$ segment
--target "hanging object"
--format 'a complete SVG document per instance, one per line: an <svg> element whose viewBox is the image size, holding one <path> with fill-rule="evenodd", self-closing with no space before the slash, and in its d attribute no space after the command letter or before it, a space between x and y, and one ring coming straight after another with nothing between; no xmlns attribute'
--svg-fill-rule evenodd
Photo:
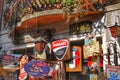
<svg viewBox="0 0 120 80"><path fill-rule="evenodd" d="M107 78L107 80L120 80L120 66L110 65L106 65Z"/></svg>
<svg viewBox="0 0 120 80"><path fill-rule="evenodd" d="M115 25L114 25L110 27L109 28L111 32L112 37L117 38L119 35L120 37L120 25L119 26L115 20ZM119 20L119 24L120 24L120 20L119 16L116 16L115 19L118 18Z"/></svg>
<svg viewBox="0 0 120 80"><path fill-rule="evenodd" d="M2 62L3 66L11 65L11 64L15 62L14 60L14 56L6 54L3 56L2 57ZM6 68L7 68L7 67L6 66Z"/></svg>
<svg viewBox="0 0 120 80"><path fill-rule="evenodd" d="M82 71L82 62L81 64L82 60L81 47L77 46L73 46L72 49L71 54L72 58L66 62L66 72L78 72Z"/></svg>
<svg viewBox="0 0 120 80"><path fill-rule="evenodd" d="M93 40L92 43L88 46L83 46L83 50L84 56L85 59L91 56L92 56L93 53L96 52L100 53L100 46L99 42L95 42L95 45Z"/></svg>
<svg viewBox="0 0 120 80"><path fill-rule="evenodd" d="M69 40L67 39L60 39L62 40L57 40L52 42L52 50L58 61L59 60L66 60L70 59L69 48Z"/></svg>
<svg viewBox="0 0 120 80"><path fill-rule="evenodd" d="M100 20L98 23L98 25L94 24L93 23L94 33L95 35L100 34L101 35L104 28L108 28L104 25L104 22L103 24Z"/></svg>
<svg viewBox="0 0 120 80"><path fill-rule="evenodd" d="M117 38L118 38L119 41L120 33L120 25L119 25L117 24L116 19L117 17L119 21L119 24L120 24L120 20L119 16L116 16L115 19L115 25L111 27L109 27L111 32L112 37ZM117 44L116 41L113 45L114 55L114 64L117 65L118 65L118 54L117 56L118 53L117 48ZM120 44L119 42L118 40L118 44Z"/></svg>
<svg viewBox="0 0 120 80"><path fill-rule="evenodd" d="M34 55L35 59L39 59L45 61L46 60L46 56L45 49L47 42L44 38L40 37L38 37L35 41L35 54L34 52L35 57Z"/></svg>
<svg viewBox="0 0 120 80"><path fill-rule="evenodd" d="M25 80L27 78L27 74L25 70L24 71L24 67L28 62L28 57L29 56L26 55L22 56L22 57L20 61L20 71L19 80Z"/></svg>
<svg viewBox="0 0 120 80"><path fill-rule="evenodd" d="M100 56L99 53L94 52L93 56L88 57L88 64L87 62L88 66L89 67L93 66L94 62L95 62L99 63L97 65L101 67L103 67L103 56Z"/></svg>
<svg viewBox="0 0 120 80"><path fill-rule="evenodd" d="M48 64L44 62L39 60L33 60L31 61L24 66L25 71L29 76L40 77L41 78L47 76L48 72L49 74L50 69L48 65L46 65Z"/></svg>
<svg viewBox="0 0 120 80"><path fill-rule="evenodd" d="M84 41L84 45L87 46L91 45L90 44L90 41L89 37L86 37Z"/></svg>

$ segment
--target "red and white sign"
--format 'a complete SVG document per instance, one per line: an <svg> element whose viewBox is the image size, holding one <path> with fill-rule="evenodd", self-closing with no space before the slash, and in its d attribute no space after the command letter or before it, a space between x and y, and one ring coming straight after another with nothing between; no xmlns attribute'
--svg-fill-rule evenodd
<svg viewBox="0 0 120 80"><path fill-rule="evenodd" d="M80 53L77 48L73 48L72 52L73 60L72 59L69 63L69 68L71 69L75 68L79 65L80 61Z"/></svg>
<svg viewBox="0 0 120 80"><path fill-rule="evenodd" d="M106 65L107 75L107 79L110 80L120 80L120 66L108 65Z"/></svg>
<svg viewBox="0 0 120 80"><path fill-rule="evenodd" d="M82 71L82 61L81 63L82 60L81 47L77 46L74 46L70 49L72 49L71 52L71 56L72 58L66 62L66 72L78 72Z"/></svg>
<svg viewBox="0 0 120 80"><path fill-rule="evenodd" d="M63 39L61 40L57 40L52 42L52 49L55 55L58 60L62 60L66 54L68 49L69 43L68 39Z"/></svg>
<svg viewBox="0 0 120 80"><path fill-rule="evenodd" d="M6 60L10 61L14 60L14 57L11 55L7 55L3 56L3 59Z"/></svg>
<svg viewBox="0 0 120 80"><path fill-rule="evenodd" d="M24 67L28 62L28 57L29 56L25 55L23 56L22 57L20 63L20 71L19 80L25 80L27 78L27 74L24 69Z"/></svg>

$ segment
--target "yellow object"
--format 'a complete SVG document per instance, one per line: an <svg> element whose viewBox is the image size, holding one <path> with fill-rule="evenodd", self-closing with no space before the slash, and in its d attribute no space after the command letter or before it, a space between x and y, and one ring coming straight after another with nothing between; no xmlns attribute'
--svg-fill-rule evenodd
<svg viewBox="0 0 120 80"><path fill-rule="evenodd" d="M4 70L2 66L0 66L0 74L4 76L5 78L7 76L7 72L8 71Z"/></svg>

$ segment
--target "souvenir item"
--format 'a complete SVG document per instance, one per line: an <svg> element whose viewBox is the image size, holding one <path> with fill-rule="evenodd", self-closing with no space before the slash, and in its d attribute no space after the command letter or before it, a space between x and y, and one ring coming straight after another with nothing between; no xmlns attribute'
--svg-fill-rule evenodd
<svg viewBox="0 0 120 80"><path fill-rule="evenodd" d="M81 62L82 58L81 60L82 57L81 52L81 47L77 46L73 46L71 53L72 58L66 62L66 71L69 72L78 72L82 71L82 66Z"/></svg>
<svg viewBox="0 0 120 80"><path fill-rule="evenodd" d="M90 45L90 41L88 37L86 39L85 37L84 44L85 46L89 46Z"/></svg>
<svg viewBox="0 0 120 80"><path fill-rule="evenodd" d="M24 66L26 67L24 67L26 72L27 72L28 75L42 78L42 77L47 76L50 70L49 65L48 67L47 63L44 62L39 60L33 60L31 61Z"/></svg>
<svg viewBox="0 0 120 80"><path fill-rule="evenodd" d="M46 60L46 56L45 49L47 42L44 38L40 37L38 37L35 41L35 50L34 54L36 59L45 60Z"/></svg>
<svg viewBox="0 0 120 80"><path fill-rule="evenodd" d="M6 56L5 54L2 58L2 62L3 66L13 64L11 63L15 63L14 59L15 60L14 56L6 54Z"/></svg>
<svg viewBox="0 0 120 80"><path fill-rule="evenodd" d="M27 62L28 64L28 57L29 56L25 55L23 56L22 57L20 63L20 71L19 80L25 80L27 78L27 74L24 69L24 67L26 64Z"/></svg>
<svg viewBox="0 0 120 80"><path fill-rule="evenodd" d="M107 76L107 80L120 80L120 66L110 65L106 65Z"/></svg>
<svg viewBox="0 0 120 80"><path fill-rule="evenodd" d="M100 47L99 42L95 42L97 43L95 45L94 41L91 41L90 45L91 44L90 46L83 46L83 50L84 56L85 59L93 55L91 54L95 52L99 53L100 51Z"/></svg>
<svg viewBox="0 0 120 80"><path fill-rule="evenodd" d="M58 61L59 60L68 60L70 58L69 49L69 40L67 39L60 39L62 40L57 40L52 42L52 50Z"/></svg>

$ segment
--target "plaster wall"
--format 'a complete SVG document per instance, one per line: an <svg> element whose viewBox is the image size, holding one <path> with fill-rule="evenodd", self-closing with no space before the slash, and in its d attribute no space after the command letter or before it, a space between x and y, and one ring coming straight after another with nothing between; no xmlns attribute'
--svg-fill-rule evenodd
<svg viewBox="0 0 120 80"><path fill-rule="evenodd" d="M116 41L117 45L117 51L120 52L120 45L119 47L118 43L117 39L116 39L111 36L111 33L109 27L113 26L113 24L114 26L116 21L117 23L120 27L120 3L117 3L119 4L111 5L106 7L107 11L105 15L105 24L107 28L108 26L108 29L105 29L104 37L102 38L104 38L103 45L104 60L104 71L105 69L105 65L109 63L107 62L108 60L106 55L108 52L107 51L107 47L109 47L109 45L108 44L112 42L113 43L115 43ZM110 55L111 60L110 58L110 60L112 65L114 65L114 61L113 63L114 59L113 60L114 56L114 51L113 54ZM117 56L119 57L118 59L118 63L120 66L120 56L119 58L120 53L119 52Z"/></svg>
<svg viewBox="0 0 120 80"><path fill-rule="evenodd" d="M0 33L0 44L2 45L2 49L0 50L0 54L7 53L9 54L10 53L9 50L13 45L11 38L10 38L8 33L8 29L4 30L1 30Z"/></svg>

